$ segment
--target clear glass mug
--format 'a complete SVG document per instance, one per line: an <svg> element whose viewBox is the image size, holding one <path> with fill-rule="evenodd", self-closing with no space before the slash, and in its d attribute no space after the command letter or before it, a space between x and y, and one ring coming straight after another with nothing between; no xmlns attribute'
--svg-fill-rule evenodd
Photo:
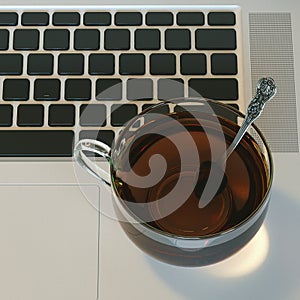
<svg viewBox="0 0 300 300"><path fill-rule="evenodd" d="M167 101L156 105L144 111L128 122L115 141L112 148L99 141L87 139L79 141L74 147L74 159L82 167L107 185L111 186L113 197L113 204L120 223L128 237L142 250L153 257L166 263L181 266L202 266L218 262L234 254L250 241L260 227L265 217L270 199L270 194L273 178L273 164L270 150L261 132L255 125L251 126L239 145L223 165L216 163L233 139L245 116L240 112L232 107L212 100L185 98ZM110 173L105 172L89 157L92 154L105 158L110 166Z"/></svg>

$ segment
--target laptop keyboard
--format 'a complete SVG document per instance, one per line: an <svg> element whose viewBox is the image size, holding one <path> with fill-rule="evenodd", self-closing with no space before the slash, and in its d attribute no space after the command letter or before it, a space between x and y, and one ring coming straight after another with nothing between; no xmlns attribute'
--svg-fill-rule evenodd
<svg viewBox="0 0 300 300"><path fill-rule="evenodd" d="M143 110L163 100L189 96L196 97L200 95L240 107L244 105L240 98L242 77L240 67L241 40L239 35L240 19L238 8L229 6L216 7L200 6L189 9L175 7L151 9L142 6L131 11L121 6L110 11L103 8L86 11L73 9L69 11L33 10L0 11L0 157L65 157L72 156L73 143L82 138L96 138L110 145L118 131L126 122Z"/></svg>

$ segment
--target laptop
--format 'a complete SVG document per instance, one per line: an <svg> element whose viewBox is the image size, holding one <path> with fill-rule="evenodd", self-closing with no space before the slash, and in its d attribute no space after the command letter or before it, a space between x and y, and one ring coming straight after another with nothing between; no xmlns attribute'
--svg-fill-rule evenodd
<svg viewBox="0 0 300 300"><path fill-rule="evenodd" d="M239 1L218 1L215 6L209 1L163 3L130 1L64 1L63 4L42 0L38 3L1 0L0 5L0 226L1 245L0 256L1 299L154 299L252 299L297 300L300 296L299 236L295 231L300 225L299 192L297 170L300 165L299 146L299 83L300 63L296 55L300 48L300 41L297 34L299 3L291 0L283 2ZM131 243L122 231L114 216L109 189L77 167L72 160L73 143L83 138L99 139L110 146L119 131L129 119L152 105L167 99L200 95L232 105L243 112L254 93L258 78L272 76L278 85L278 93L272 102L268 103L261 118L256 122L266 137L273 153L275 172L270 209L264 224L253 240L236 255L218 264L196 269L181 268L162 264L146 256ZM108 165L103 160L102 165L108 171Z"/></svg>

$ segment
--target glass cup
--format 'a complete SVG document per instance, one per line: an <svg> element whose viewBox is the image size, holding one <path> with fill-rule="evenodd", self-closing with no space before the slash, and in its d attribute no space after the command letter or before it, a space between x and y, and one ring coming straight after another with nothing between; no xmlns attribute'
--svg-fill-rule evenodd
<svg viewBox="0 0 300 300"><path fill-rule="evenodd" d="M183 98L162 102L144 111L129 121L119 134L111 148L98 140L85 139L78 142L74 149L74 159L82 167L107 185L111 186L113 197L113 204L120 223L128 237L143 251L162 262L180 266L202 266L218 262L234 254L250 241L262 224L268 208L273 177L273 164L270 150L260 130L254 124L250 127L238 146L225 162L220 159L236 134L245 116L233 107L212 100L202 99ZM110 174L101 169L96 162L91 160L91 155L101 156L107 160L110 166Z"/></svg>

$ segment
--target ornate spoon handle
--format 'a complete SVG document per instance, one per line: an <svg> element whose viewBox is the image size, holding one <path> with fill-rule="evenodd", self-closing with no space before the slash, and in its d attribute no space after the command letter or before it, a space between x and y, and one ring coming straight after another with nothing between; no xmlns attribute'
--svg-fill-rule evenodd
<svg viewBox="0 0 300 300"><path fill-rule="evenodd" d="M277 91L275 83L273 79L269 77L265 78L261 78L258 82L256 89L256 93L254 97L251 101L248 106L246 115L244 121L241 126L238 132L230 146L227 149L225 154L224 161L226 161L238 144L244 135L248 128L260 115L267 101L273 98Z"/></svg>

